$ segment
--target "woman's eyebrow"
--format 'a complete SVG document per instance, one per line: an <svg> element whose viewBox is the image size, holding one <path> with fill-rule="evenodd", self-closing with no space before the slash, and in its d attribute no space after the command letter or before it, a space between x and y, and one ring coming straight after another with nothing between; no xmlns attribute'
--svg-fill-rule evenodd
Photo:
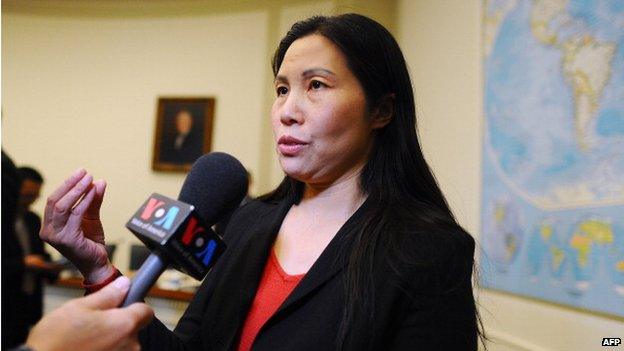
<svg viewBox="0 0 624 351"><path fill-rule="evenodd" d="M319 75L332 79L336 76L333 72L327 69L321 68L312 68L306 70L302 72L301 77L306 78L312 76ZM288 79L286 76L282 75L277 75L274 80L274 83L288 83Z"/></svg>
<svg viewBox="0 0 624 351"><path fill-rule="evenodd" d="M274 80L274 84L281 83L287 83L288 81L288 80L285 76L281 75L277 75Z"/></svg>
<svg viewBox="0 0 624 351"><path fill-rule="evenodd" d="M329 76L329 78L333 78L336 74L327 69L321 68L312 68L306 70L302 73L302 77L307 77L316 75Z"/></svg>

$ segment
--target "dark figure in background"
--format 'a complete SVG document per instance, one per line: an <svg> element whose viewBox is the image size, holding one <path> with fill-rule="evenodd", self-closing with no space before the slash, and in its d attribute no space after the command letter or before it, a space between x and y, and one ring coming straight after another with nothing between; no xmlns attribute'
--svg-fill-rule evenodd
<svg viewBox="0 0 624 351"><path fill-rule="evenodd" d="M178 112L174 117L175 133L171 133L165 130L161 146L160 162L179 164L192 163L203 154L201 129L194 125L193 116L189 110L183 109Z"/></svg>
<svg viewBox="0 0 624 351"><path fill-rule="evenodd" d="M23 252L25 271L22 285L22 289L28 302L23 311L26 316L28 324L33 325L42 317L43 309L43 284L45 280L52 281L56 280L60 268L51 262L51 257L45 250L43 241L38 237L41 226L41 218L35 213L31 211L30 206L39 198L44 179L39 172L29 167L19 167L18 173L22 181L20 191L18 205L18 212L15 227L16 236Z"/></svg>
<svg viewBox="0 0 624 351"><path fill-rule="evenodd" d="M1 212L2 220L2 259L2 306L1 323L2 335L1 346L3 350L16 346L25 341L28 331L28 325L23 310L26 300L22 290L22 285L24 270L23 253L15 233L15 225L20 186L20 179L16 167L10 158L2 150L2 208Z"/></svg>

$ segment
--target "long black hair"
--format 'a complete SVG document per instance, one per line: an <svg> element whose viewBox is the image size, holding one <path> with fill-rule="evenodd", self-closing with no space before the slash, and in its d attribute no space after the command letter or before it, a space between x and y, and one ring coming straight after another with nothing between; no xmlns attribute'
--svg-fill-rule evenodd
<svg viewBox="0 0 624 351"><path fill-rule="evenodd" d="M335 44L345 56L348 67L355 75L365 92L368 111L378 108L381 100L390 96L393 101L393 112L391 120L386 126L376 131L370 156L360 175L360 184L370 206L363 222L351 235L353 245L350 252L345 282L346 297L343 317L338 336L338 348L345 344L349 335L349 328L357 321L371 321L373 317L375 298L372 294L374 285L373 276L374 263L381 247L398 249L391 256L400 261L422 264L401 252L400 221L409 222L410 231L433 233L440 231L466 233L457 223L422 153L416 130L416 116L413 89L405 60L398 44L388 30L374 20L358 14L345 14L331 17L317 16L295 23L279 44L272 61L273 74L277 75L287 50L295 40L313 34L320 34ZM275 200L291 196L296 204L301 200L304 184L286 175L282 182L275 190L260 199Z"/></svg>

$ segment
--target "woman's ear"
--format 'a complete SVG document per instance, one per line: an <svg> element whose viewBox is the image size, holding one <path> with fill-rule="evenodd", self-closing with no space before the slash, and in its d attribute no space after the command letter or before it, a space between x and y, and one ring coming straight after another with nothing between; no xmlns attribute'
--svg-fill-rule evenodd
<svg viewBox="0 0 624 351"><path fill-rule="evenodd" d="M379 129L384 127L390 122L394 115L394 111L395 93L385 95L378 101L377 106L373 111L372 116L372 123L371 125L372 129Z"/></svg>

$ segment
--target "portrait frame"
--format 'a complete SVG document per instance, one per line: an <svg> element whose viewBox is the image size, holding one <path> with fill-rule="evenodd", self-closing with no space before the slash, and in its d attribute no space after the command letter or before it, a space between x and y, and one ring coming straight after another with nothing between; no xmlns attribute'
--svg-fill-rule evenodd
<svg viewBox="0 0 624 351"><path fill-rule="evenodd" d="M157 112L153 148L152 167L153 171L176 172L188 172L196 159L202 155L211 151L212 145L212 131L214 115L215 98L211 97L159 97L157 103Z"/></svg>

